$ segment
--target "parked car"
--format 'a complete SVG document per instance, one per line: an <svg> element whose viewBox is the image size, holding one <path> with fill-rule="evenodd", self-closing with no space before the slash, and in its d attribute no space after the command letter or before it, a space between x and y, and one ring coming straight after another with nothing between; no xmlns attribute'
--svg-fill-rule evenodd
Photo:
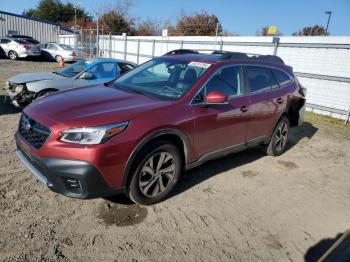
<svg viewBox="0 0 350 262"><path fill-rule="evenodd" d="M153 204L165 199L174 188L184 170L192 168L212 159L245 149L251 146L263 145L269 155L278 156L286 150L289 128L302 124L305 104L305 90L296 78L291 67L284 64L280 58L275 56L250 56L241 53L219 52L204 54L189 50L175 50L161 57L150 60L117 79L111 87L97 86L60 92L40 99L25 108L15 135L18 147L17 155L24 164L36 177L53 191L73 198L89 198L100 197L123 192L134 202L145 205Z"/></svg>
<svg viewBox="0 0 350 262"><path fill-rule="evenodd" d="M26 41L34 45L36 45L40 43L39 41L30 36L25 35L13 34L8 34L7 37L15 39L21 39Z"/></svg>
<svg viewBox="0 0 350 262"><path fill-rule="evenodd" d="M6 37L7 38L1 38L0 41L0 49L1 47L3 53L8 57L13 60L15 60L19 58L24 58L30 56L40 56L41 52L39 47L34 45L30 43L25 40L21 39L10 38Z"/></svg>
<svg viewBox="0 0 350 262"><path fill-rule="evenodd" d="M66 62L72 62L80 60L82 60L84 57L83 53L69 46L64 44L48 43L43 43L39 45L39 46L42 52L42 57L46 59L53 60L60 62L62 59Z"/></svg>
<svg viewBox="0 0 350 262"><path fill-rule="evenodd" d="M57 72L43 72L19 74L12 77L6 82L5 89L13 105L20 108L24 107L37 98L62 90L105 83L115 79L122 74L136 67L135 63L114 59L96 59L92 60L82 60L68 66Z"/></svg>

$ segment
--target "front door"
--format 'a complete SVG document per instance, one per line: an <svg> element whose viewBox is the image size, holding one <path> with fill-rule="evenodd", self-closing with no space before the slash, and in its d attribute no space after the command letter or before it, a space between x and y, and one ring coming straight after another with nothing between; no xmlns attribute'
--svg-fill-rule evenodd
<svg viewBox="0 0 350 262"><path fill-rule="evenodd" d="M194 143L198 158L209 153L218 152L229 148L244 146L246 139L246 126L247 122L246 111L249 105L249 97L245 95L243 83L243 76L241 66L230 65L219 69L206 83L199 94L195 97L192 103L193 108L195 132L194 133ZM205 95L212 91L218 91L227 95L229 98L228 104L212 105L206 105L204 101Z"/></svg>

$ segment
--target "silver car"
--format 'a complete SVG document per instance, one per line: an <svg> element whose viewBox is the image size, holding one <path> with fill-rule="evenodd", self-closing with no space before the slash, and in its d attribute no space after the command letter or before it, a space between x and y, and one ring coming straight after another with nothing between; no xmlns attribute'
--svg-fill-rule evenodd
<svg viewBox="0 0 350 262"><path fill-rule="evenodd" d="M5 89L13 105L21 108L25 106L35 99L58 91L74 88L99 84L103 84L112 81L128 71L136 67L135 63L114 59L94 59L92 60L82 60L68 66L57 72L48 72L28 73L16 75L10 78L5 85Z"/></svg>
<svg viewBox="0 0 350 262"><path fill-rule="evenodd" d="M83 53L69 46L64 44L48 43L42 43L38 45L40 48L42 52L42 56L46 59L53 60L57 60L55 61L59 62L63 60L66 62L70 62L77 61L83 59Z"/></svg>
<svg viewBox="0 0 350 262"><path fill-rule="evenodd" d="M40 56L41 52L40 47L37 46L32 44L27 41L22 39L9 38L5 37L7 38L1 38L0 41L0 45L1 53L13 60L15 60L19 58L24 58L30 56Z"/></svg>

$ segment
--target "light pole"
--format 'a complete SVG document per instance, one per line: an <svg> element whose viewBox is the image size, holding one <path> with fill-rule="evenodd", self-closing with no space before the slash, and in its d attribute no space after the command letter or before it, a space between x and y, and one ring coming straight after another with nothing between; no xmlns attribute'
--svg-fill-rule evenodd
<svg viewBox="0 0 350 262"><path fill-rule="evenodd" d="M326 27L326 36L328 33L328 29L331 17L332 11L327 11L324 13L328 15L328 19Z"/></svg>

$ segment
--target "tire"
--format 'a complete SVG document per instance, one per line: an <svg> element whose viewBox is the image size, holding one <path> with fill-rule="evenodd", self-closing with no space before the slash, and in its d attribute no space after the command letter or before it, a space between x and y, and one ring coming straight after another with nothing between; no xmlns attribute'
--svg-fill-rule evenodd
<svg viewBox="0 0 350 262"><path fill-rule="evenodd" d="M266 153L269 155L273 156L277 156L281 155L285 151L288 141L289 125L289 121L287 117L283 116L278 123L275 128L268 145L266 148Z"/></svg>
<svg viewBox="0 0 350 262"><path fill-rule="evenodd" d="M165 141L160 141L151 144L145 148L135 160L134 168L131 169L132 177L128 186L127 187L127 196L134 202L141 205L152 205L165 199L173 189L177 183L181 174L182 168L182 158L179 149L174 145ZM163 172L166 170L170 172Z"/></svg>
<svg viewBox="0 0 350 262"><path fill-rule="evenodd" d="M57 61L58 63L62 60L63 60L62 56L59 55L55 56L56 63Z"/></svg>
<svg viewBox="0 0 350 262"><path fill-rule="evenodd" d="M8 57L12 60L17 60L18 59L18 55L14 50L13 52L12 50L8 52Z"/></svg>

